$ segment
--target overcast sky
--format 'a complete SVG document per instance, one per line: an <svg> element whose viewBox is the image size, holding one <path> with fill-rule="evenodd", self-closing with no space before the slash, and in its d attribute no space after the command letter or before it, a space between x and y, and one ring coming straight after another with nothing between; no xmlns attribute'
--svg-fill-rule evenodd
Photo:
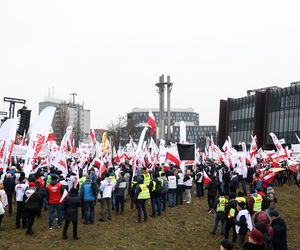
<svg viewBox="0 0 300 250"><path fill-rule="evenodd" d="M199 113L201 125L217 125L219 113L219 99L230 97L240 97L246 95L246 90L274 85L285 87L291 82L300 80L300 21L299 17L300 1L270 1L262 0L240 1L217 1L135 0L105 1L69 0L48 1L11 0L0 2L0 110L8 110L8 105L2 102L4 96L26 99L28 107L33 110L33 122L37 118L38 104L48 93L48 88L54 87L55 97L69 100L69 93L76 92L80 102L84 101L85 107L91 110L91 128L104 128L109 122L137 107L158 107L158 95L154 85L161 74L170 75L173 83L172 107L192 107Z"/></svg>

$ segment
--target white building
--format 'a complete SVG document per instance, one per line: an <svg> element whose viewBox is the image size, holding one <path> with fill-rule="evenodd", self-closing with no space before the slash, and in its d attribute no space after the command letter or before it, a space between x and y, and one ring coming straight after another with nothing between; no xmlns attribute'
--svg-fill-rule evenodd
<svg viewBox="0 0 300 250"><path fill-rule="evenodd" d="M79 141L86 142L88 141L88 139L90 128L90 110L86 110L83 105L78 104L74 103L66 103L65 101L51 98L46 98L44 101L39 103L39 114L45 107L52 106L56 107L56 112L52 124L53 131L54 131L57 143L60 144L65 132L67 126L73 126L73 137L75 145L78 146Z"/></svg>

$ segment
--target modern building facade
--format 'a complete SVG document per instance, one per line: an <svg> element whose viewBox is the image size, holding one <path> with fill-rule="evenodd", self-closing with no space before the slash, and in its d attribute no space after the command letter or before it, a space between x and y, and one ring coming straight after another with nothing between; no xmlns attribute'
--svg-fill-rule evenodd
<svg viewBox="0 0 300 250"><path fill-rule="evenodd" d="M186 138L189 143L196 143L197 147L204 149L206 142L206 136L210 137L212 135L216 140L216 126L199 126L199 114L195 112L192 108L181 109L177 108L178 109L171 109L171 142L174 143L179 142L180 138L180 121L184 121L186 124ZM133 138L137 142L144 127L148 126L147 121L148 119L149 109L133 108L132 112L128 113L127 118L128 124L136 128L130 132L128 132ZM155 108L151 109L157 124L159 119L159 110ZM128 137L124 138L122 135L121 141L122 145L128 142ZM165 111L165 120L164 124L167 124L167 111ZM158 128L155 135L154 134L154 139L158 138ZM165 138L167 138L167 133L165 133ZM164 130L167 131L167 129Z"/></svg>
<svg viewBox="0 0 300 250"><path fill-rule="evenodd" d="M235 99L231 98L220 101L219 125L218 142L221 147L229 135L233 145L238 146L240 142L244 142L249 145L251 141L251 135L256 135L258 140L258 145L265 149L269 149L273 148L273 142L269 134L272 132L276 134L279 139L284 138L287 145L299 143L295 135L300 133L300 82L294 82L289 87L283 88L274 86L260 89L247 91L247 96Z"/></svg>
<svg viewBox="0 0 300 250"><path fill-rule="evenodd" d="M73 127L73 136L74 142L77 147L79 141L83 142L87 142L89 137L90 125L90 110L84 109L84 105L68 102L70 103L57 99L49 98L44 101L39 103L39 114L45 107L52 106L56 107L56 110L52 124L52 126L56 139L56 140L59 145L65 133L66 127L71 126Z"/></svg>

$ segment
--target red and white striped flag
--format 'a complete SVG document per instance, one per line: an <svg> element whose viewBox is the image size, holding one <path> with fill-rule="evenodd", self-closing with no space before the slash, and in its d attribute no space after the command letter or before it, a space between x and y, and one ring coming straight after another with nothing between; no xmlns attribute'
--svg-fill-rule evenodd
<svg viewBox="0 0 300 250"><path fill-rule="evenodd" d="M169 161L173 163L177 166L180 166L180 162L179 157L176 157L175 153L168 151L166 154L166 161Z"/></svg>
<svg viewBox="0 0 300 250"><path fill-rule="evenodd" d="M148 123L151 128L151 136L153 136L155 131L156 125L155 118L151 110L149 112L148 119Z"/></svg>
<svg viewBox="0 0 300 250"><path fill-rule="evenodd" d="M210 177L209 177L205 171L206 170L203 170L204 176L203 177L203 181L204 185L208 185L211 181Z"/></svg>
<svg viewBox="0 0 300 250"><path fill-rule="evenodd" d="M90 134L89 134L92 141L95 146L96 144L96 139L94 131L94 129L90 129Z"/></svg>
<svg viewBox="0 0 300 250"><path fill-rule="evenodd" d="M21 146L26 146L26 138L25 129L24 132L21 143Z"/></svg>

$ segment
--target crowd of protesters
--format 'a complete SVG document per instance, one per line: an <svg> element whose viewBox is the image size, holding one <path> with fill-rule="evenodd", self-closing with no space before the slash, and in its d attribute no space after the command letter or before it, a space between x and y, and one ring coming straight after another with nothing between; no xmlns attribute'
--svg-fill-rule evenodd
<svg viewBox="0 0 300 250"><path fill-rule="evenodd" d="M55 168L41 168L35 173L26 178L20 166L8 168L6 173L0 172L0 230L4 230L2 219L7 210L9 218L12 214L14 200L16 205L16 213L15 224L16 228L24 228L29 236L34 235L33 227L35 218L40 216L43 209L49 211L48 224L49 231L63 226L63 239L67 239L67 232L71 221L73 226L73 238L78 239L78 223L80 215L85 225L95 223L95 207L98 202L101 208L99 221L104 223L112 219L113 211L117 217L123 215L125 211L124 202L129 199L131 211L137 210L137 223L147 222L149 216L154 218L162 216L165 211L179 205L192 203L193 191L195 185L196 197L200 198L204 196L207 189L208 213L215 214L211 234L216 234L221 221L221 234L225 236L221 244L221 249L233 249L234 244L241 249L287 249L286 225L276 209L277 199L273 186L291 185L295 181L299 189L300 177L299 173L295 175L287 170L279 173L271 182L265 183L258 167L248 169L248 173L246 178L235 172L234 168L229 168L224 164L217 165L209 161L193 166L186 166L184 170L177 166L154 166L137 168L134 175L132 168L127 162L121 165L108 168L104 173L100 174L98 169L87 161L84 167L79 168L79 173L73 173L70 168L69 174L65 176ZM54 225L55 213L57 217L57 225ZM146 205L150 199L151 209ZM230 241L230 232L233 236Z"/></svg>

